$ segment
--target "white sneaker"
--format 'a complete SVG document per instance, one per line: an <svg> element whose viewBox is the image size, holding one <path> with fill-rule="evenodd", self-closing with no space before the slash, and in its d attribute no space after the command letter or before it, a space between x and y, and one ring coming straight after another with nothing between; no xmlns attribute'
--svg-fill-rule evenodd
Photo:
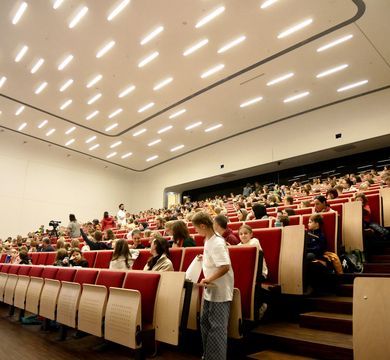
<svg viewBox="0 0 390 360"><path fill-rule="evenodd" d="M268 307L269 306L265 303L263 303L260 308L259 311L258 321L259 320L261 320L263 318L266 311Z"/></svg>

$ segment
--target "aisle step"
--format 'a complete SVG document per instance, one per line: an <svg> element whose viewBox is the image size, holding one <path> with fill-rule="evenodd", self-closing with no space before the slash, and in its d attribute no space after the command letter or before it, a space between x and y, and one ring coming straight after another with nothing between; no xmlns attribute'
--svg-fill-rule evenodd
<svg viewBox="0 0 390 360"><path fill-rule="evenodd" d="M352 297L339 296L333 295L329 295L327 296L322 296L306 298L304 301L307 306L306 308L310 309L312 311L319 311L336 313L347 314L352 314Z"/></svg>
<svg viewBox="0 0 390 360"><path fill-rule="evenodd" d="M314 311L300 314L300 326L306 328L316 329L337 332L347 334L352 334L352 315L350 314L331 313L327 312Z"/></svg>
<svg viewBox="0 0 390 360"><path fill-rule="evenodd" d="M265 350L267 351L263 351L253 354L247 356L248 359L265 360L315 360L315 358L302 356L279 352L280 351Z"/></svg>

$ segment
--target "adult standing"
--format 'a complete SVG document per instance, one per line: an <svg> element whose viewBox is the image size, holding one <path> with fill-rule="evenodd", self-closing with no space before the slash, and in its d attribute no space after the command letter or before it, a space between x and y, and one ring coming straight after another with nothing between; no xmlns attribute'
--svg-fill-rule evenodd
<svg viewBox="0 0 390 360"><path fill-rule="evenodd" d="M118 226L123 228L125 227L127 223L126 218L126 212L124 208L124 204L121 203L119 206L119 209L117 213L117 218Z"/></svg>
<svg viewBox="0 0 390 360"><path fill-rule="evenodd" d="M70 214L69 217L69 224L67 228L70 238L79 238L80 236L80 224L78 223L76 218L74 214Z"/></svg>

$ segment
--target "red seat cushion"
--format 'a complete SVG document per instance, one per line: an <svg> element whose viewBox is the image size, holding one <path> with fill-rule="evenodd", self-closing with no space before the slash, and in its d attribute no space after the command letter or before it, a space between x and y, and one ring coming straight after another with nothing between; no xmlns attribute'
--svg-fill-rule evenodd
<svg viewBox="0 0 390 360"><path fill-rule="evenodd" d="M29 276L34 277L41 277L42 273L44 268L41 266L32 266L30 270Z"/></svg>
<svg viewBox="0 0 390 360"><path fill-rule="evenodd" d="M18 275L25 275L25 276L29 275L30 271L32 267L33 266L27 265L21 265L19 271Z"/></svg>
<svg viewBox="0 0 390 360"><path fill-rule="evenodd" d="M378 224L381 224L381 211L380 206L381 208L380 195L378 194L372 194L370 195L366 195L371 211L371 221Z"/></svg>
<svg viewBox="0 0 390 360"><path fill-rule="evenodd" d="M151 256L150 250L146 249L142 249L140 250L139 251L139 255L135 261L132 267L133 270L143 270L148 260Z"/></svg>
<svg viewBox="0 0 390 360"><path fill-rule="evenodd" d="M48 252L39 252L38 254L37 265L45 265L47 256L48 254Z"/></svg>
<svg viewBox="0 0 390 360"><path fill-rule="evenodd" d="M99 272L99 270L93 269L77 269L76 275L75 276L73 282L76 282L82 285L83 284L94 284L96 281L97 276Z"/></svg>
<svg viewBox="0 0 390 360"><path fill-rule="evenodd" d="M98 285L102 285L108 287L106 288L113 287L122 287L123 281L126 273L124 271L102 270L99 273L95 284Z"/></svg>
<svg viewBox="0 0 390 360"><path fill-rule="evenodd" d="M59 268L58 273L57 271L56 279L60 281L64 281L73 282L75 275L77 270L74 268Z"/></svg>
<svg viewBox="0 0 390 360"><path fill-rule="evenodd" d="M182 259L183 252L183 248L171 248L169 252L169 257L173 265L174 271L179 271Z"/></svg>
<svg viewBox="0 0 390 360"><path fill-rule="evenodd" d="M245 224L249 225L252 229L259 228L268 228L269 226L269 219L261 219L257 220L250 220L245 222Z"/></svg>
<svg viewBox="0 0 390 360"><path fill-rule="evenodd" d="M205 237L201 235L197 234L196 233L193 237L196 244L196 246L201 246L203 247L204 245L204 241Z"/></svg>
<svg viewBox="0 0 390 360"><path fill-rule="evenodd" d="M95 262L93 267L96 268L108 269L112 258L113 250L101 250L97 251Z"/></svg>
<svg viewBox="0 0 390 360"><path fill-rule="evenodd" d="M34 252L30 254L30 255L32 262L33 265L38 265L38 258L40 254L39 252Z"/></svg>
<svg viewBox="0 0 390 360"><path fill-rule="evenodd" d="M20 267L20 265L11 265L9 270L8 272L9 274L13 274L17 275L19 271Z"/></svg>
<svg viewBox="0 0 390 360"><path fill-rule="evenodd" d="M4 264L2 267L1 272L6 273L8 273L11 267L11 265L9 264Z"/></svg>
<svg viewBox="0 0 390 360"><path fill-rule="evenodd" d="M196 246L198 247L191 247L185 248L184 254L183 256L183 260L180 271L186 271L195 257L198 255L202 255L204 250L204 248L202 247Z"/></svg>
<svg viewBox="0 0 390 360"><path fill-rule="evenodd" d="M45 267L42 273L41 277L45 279L55 279L58 271L60 269L57 267Z"/></svg>
<svg viewBox="0 0 390 360"><path fill-rule="evenodd" d="M55 261L56 256L56 252L48 252L45 260L45 265L53 265Z"/></svg>
<svg viewBox="0 0 390 360"><path fill-rule="evenodd" d="M89 267L94 267L95 260L97 252L98 251L85 251L87 252L83 252L83 257L87 260Z"/></svg>
<svg viewBox="0 0 390 360"><path fill-rule="evenodd" d="M0 261L0 263L4 263L5 260L7 255L8 254L5 253L1 254Z"/></svg>

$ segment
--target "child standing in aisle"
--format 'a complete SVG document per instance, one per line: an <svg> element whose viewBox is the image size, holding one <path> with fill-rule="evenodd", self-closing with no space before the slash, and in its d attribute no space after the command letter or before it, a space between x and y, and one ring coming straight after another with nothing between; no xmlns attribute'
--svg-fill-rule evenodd
<svg viewBox="0 0 390 360"><path fill-rule="evenodd" d="M204 355L202 359L209 360L225 360L227 351L227 332L230 309L230 305L233 298L234 277L229 255L226 244L224 239L214 232L212 219L207 213L201 212L197 212L192 219L192 223L198 234L205 236L205 241L203 257L203 272L205 277L200 283L205 286L203 310L200 323L201 329Z"/></svg>

